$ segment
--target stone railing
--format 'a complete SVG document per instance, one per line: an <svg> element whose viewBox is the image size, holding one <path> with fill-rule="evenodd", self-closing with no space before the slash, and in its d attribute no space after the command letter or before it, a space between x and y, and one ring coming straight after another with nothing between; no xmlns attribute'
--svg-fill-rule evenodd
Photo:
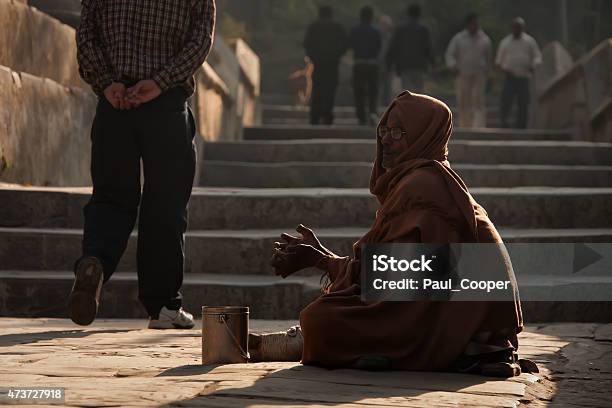
<svg viewBox="0 0 612 408"><path fill-rule="evenodd" d="M574 64L570 70L553 81L542 91L538 98L538 107L535 123L536 127L547 128L575 128L578 138L585 140L612 142L612 39L608 39L600 44Z"/></svg>
<svg viewBox="0 0 612 408"><path fill-rule="evenodd" d="M221 38L216 38L215 43L208 60L222 81L226 84L232 104L226 107L228 110L227 115L237 120L226 121L224 133L226 139L240 139L242 135L243 126L250 126L261 122L261 116L259 104L260 90L260 65L259 58L248 46L245 42L239 39L234 39L227 42Z"/></svg>
<svg viewBox="0 0 612 408"><path fill-rule="evenodd" d="M97 98L78 75L74 29L47 15L16 0L0 0L0 182L60 186L84 186L90 184L89 170L90 130L96 106ZM196 74L197 90L191 101L200 136L197 141L235 140L242 137L242 126L258 123L259 60L243 41L237 41L235 46L229 47L218 37L210 59ZM220 48L228 52L218 52Z"/></svg>
<svg viewBox="0 0 612 408"><path fill-rule="evenodd" d="M538 65L535 70L534 81L536 93L539 95L553 83L569 71L574 66L574 62L568 51L557 41L553 41L545 46L542 50L542 64Z"/></svg>
<svg viewBox="0 0 612 408"><path fill-rule="evenodd" d="M260 94L260 63L259 58L243 40L239 39L234 39L229 41L230 47L232 48L240 66L240 78L239 99L241 98L241 106L242 125L247 126L261 122L261 114L260 107L258 103Z"/></svg>

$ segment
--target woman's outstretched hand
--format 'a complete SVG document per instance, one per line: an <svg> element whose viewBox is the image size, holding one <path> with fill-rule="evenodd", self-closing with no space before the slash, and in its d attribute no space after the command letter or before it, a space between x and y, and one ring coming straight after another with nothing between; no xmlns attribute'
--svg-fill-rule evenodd
<svg viewBox="0 0 612 408"><path fill-rule="evenodd" d="M275 274L285 278L298 271L306 268L315 266L328 255L310 245L298 243L290 246L288 243L282 243L276 242L274 247L271 261Z"/></svg>
<svg viewBox="0 0 612 408"><path fill-rule="evenodd" d="M281 238L285 243L279 243L281 246L305 244L311 246L325 254L331 256L335 256L334 253L323 246L318 238L312 230L302 224L300 224L296 227L296 231L303 237L299 238L286 233L282 233Z"/></svg>

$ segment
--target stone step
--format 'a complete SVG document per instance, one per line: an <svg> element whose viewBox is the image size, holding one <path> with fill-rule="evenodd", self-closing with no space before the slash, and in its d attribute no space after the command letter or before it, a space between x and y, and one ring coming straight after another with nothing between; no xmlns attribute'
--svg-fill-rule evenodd
<svg viewBox="0 0 612 408"><path fill-rule="evenodd" d="M300 126L309 124L309 119L305 117L306 118L289 118L281 117L273 118L268 117L262 119L262 125L270 125L277 126L275 125L290 126ZM333 124L335 126L349 126L353 127L360 126L356 118L347 118L341 117L339 118L335 118Z"/></svg>
<svg viewBox="0 0 612 408"><path fill-rule="evenodd" d="M301 309L320 294L317 278L290 277L286 281L276 277L256 276L224 276L200 274L186 276L183 285L184 307L198 316L201 306L246 305L250 306L250 317L256 319L296 319ZM612 279L608 277L554 277L543 275L517 277L522 299L542 298L542 301L524 301L523 318L530 322L550 321L550 316L554 316L555 321L573 321L608 322L612 320L609 301L612 294ZM0 303L0 315L10 317L66 317L66 300L73 282L72 272L41 272L1 271L0 276L0 292L4 294ZM98 318L146 318L144 310L137 299L137 279L135 273L116 274L104 287ZM571 296L579 301L566 301Z"/></svg>
<svg viewBox="0 0 612 408"><path fill-rule="evenodd" d="M477 164L517 164L552 165L612 165L612 143L597 143L577 141L536 141L514 140L497 141L485 140L452 140L449 146L449 157L452 164L464 163ZM291 162L365 162L372 163L375 156L375 144L373 140L321 139L311 140L276 140L272 141L258 140L205 143L203 160L270 163Z"/></svg>
<svg viewBox="0 0 612 408"><path fill-rule="evenodd" d="M277 105L264 104L262 107L262 120L264 121L275 118L300 119L308 120L310 108L307 106ZM339 119L352 119L356 118L355 108L352 106L336 106L334 109L334 116ZM383 106L379 106L377 111L382 112L387 108Z"/></svg>
<svg viewBox="0 0 612 408"><path fill-rule="evenodd" d="M262 92L261 99L263 107L303 110L309 110L308 106L296 105L294 95L287 93L280 93ZM453 106L457 105L457 99L454 91L441 93L432 91L426 94L444 102L449 106ZM334 110L354 110L354 99L350 87L345 89L348 93L344 95L347 97L347 102L342 102L338 101L335 105ZM498 91L486 94L486 106L497 109L501 97ZM385 109L387 106L379 106L379 109Z"/></svg>
<svg viewBox="0 0 612 408"><path fill-rule="evenodd" d="M257 163L225 161L204 161L201 165L201 175L200 182L201 186L222 187L282 188L324 187L353 188L368 188L372 164L365 162L340 163L326 162ZM490 164L459 164L453 166L469 187L513 187L520 186L581 187L612 187L612 166L581 166Z"/></svg>
<svg viewBox="0 0 612 408"><path fill-rule="evenodd" d="M295 126L306 125L310 123L308 118L288 118L281 117L277 118L268 118L261 121L265 125L291 125ZM333 122L334 126L360 126L357 118L335 118ZM501 120L497 117L488 117L486 125L489 128L497 128L501 127ZM454 115L453 119L455 124L459 123L458 121L458 117Z"/></svg>
<svg viewBox="0 0 612 408"><path fill-rule="evenodd" d="M280 240L281 232L294 233L294 226L285 229L263 230L191 230L187 232L185 270L189 274L195 273L249 275L272 275L273 271L269 264L273 243ZM81 243L82 231L75 229L0 228L0 268L7 270L53 271L70 268L81 253ZM509 243L612 242L612 229L555 229L533 230L501 228L500 232L505 242ZM335 229L316 229L317 234L325 246L339 255L352 255L352 245L368 231L363 228L337 228ZM119 271L136 270L136 242L137 236L134 232L130 240L126 251L118 267ZM301 272L302 275L320 275L320 271L312 269ZM600 272L588 271L592 274Z"/></svg>
<svg viewBox="0 0 612 408"><path fill-rule="evenodd" d="M250 317L262 319L296 319L301 309L320 294L319 277L291 277L285 280L274 276L265 276L192 274L185 276L181 292L184 297L184 308L198 315L202 306L231 306L248 305L250 309ZM67 317L66 302L72 286L74 276L72 272L0 271L0 291L3 295L0 305L0 315L18 317ZM117 274L104 286L98 318L146 318L146 312L137 299L138 288L136 274L131 272Z"/></svg>
<svg viewBox="0 0 612 408"><path fill-rule="evenodd" d="M267 126L249 127L244 129L243 136L244 140L281 140L304 139L367 139L374 140L376 133L374 128L354 126L314 126L304 125L300 126L286 125L265 125ZM474 140L572 140L571 132L564 130L552 130L528 129L524 130L488 128L476 129L469 129L455 128L453 139Z"/></svg>
<svg viewBox="0 0 612 408"><path fill-rule="evenodd" d="M264 104L262 107L262 120L266 123L276 120L295 120L308 122L309 117L310 108L306 106L276 105L272 105ZM336 106L334 109L334 115L335 119L344 120L356 120L357 117L355 107L351 106ZM487 109L487 117L490 119L499 119L499 109L490 105ZM386 106L379 106L377 111L381 113L386 110ZM450 106L453 113L457 112L457 108Z"/></svg>
<svg viewBox="0 0 612 408"><path fill-rule="evenodd" d="M376 199L365 189L304 188L295 189L194 188L190 206L190 228L195 230L206 229L259 229L284 228L302 223L319 228L348 227L367 227L371 225L377 206ZM530 187L502 188L481 187L471 189L472 194L486 209L492 220L499 226L519 228L603 228L612 227L612 188L564 188ZM86 203L89 193L89 189L8 187L0 187L0 227L40 227L79 228L82 224L82 206Z"/></svg>

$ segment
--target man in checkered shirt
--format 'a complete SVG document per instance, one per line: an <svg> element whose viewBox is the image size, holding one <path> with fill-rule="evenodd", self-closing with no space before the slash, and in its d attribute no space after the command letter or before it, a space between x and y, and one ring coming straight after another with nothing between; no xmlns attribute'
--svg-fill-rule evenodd
<svg viewBox="0 0 612 408"><path fill-rule="evenodd" d="M187 101L195 89L194 74L204 62L212 46L215 21L215 0L82 0L81 22L76 35L79 72L99 98L91 133L92 146L91 169L94 193L84 209L83 255L75 264L75 282L69 298L69 315L75 323L88 326L96 317L102 284L112 277L138 217L137 262L139 297L150 317L149 328L193 328L193 316L182 309L180 289L183 279L184 253L184 235L187 224L187 209L195 172L195 150L193 140L196 130L193 115ZM141 159L145 185L141 187Z"/></svg>

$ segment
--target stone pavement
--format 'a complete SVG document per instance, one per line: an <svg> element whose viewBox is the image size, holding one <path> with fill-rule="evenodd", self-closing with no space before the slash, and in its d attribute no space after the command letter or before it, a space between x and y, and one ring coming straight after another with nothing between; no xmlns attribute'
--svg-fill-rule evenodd
<svg viewBox="0 0 612 408"><path fill-rule="evenodd" d="M371 407L398 406L406 407L477 406L513 407L518 405L541 406L584 406L597 407L612 406L612 325L581 323L546 324L528 327L520 336L522 355L538 362L541 372L538 376L524 374L508 381L476 376L444 373L384 372L368 372L352 370L328 370L302 366L297 363L267 363L207 366L200 366L201 346L200 331L155 331L142 329L146 322L142 320L100 320L90 327L80 328L63 319L25 319L1 318L0 323L0 387L65 387L67 406L196 406L217 407L312 406ZM255 331L266 331L289 327L294 321L251 320L251 328Z"/></svg>

